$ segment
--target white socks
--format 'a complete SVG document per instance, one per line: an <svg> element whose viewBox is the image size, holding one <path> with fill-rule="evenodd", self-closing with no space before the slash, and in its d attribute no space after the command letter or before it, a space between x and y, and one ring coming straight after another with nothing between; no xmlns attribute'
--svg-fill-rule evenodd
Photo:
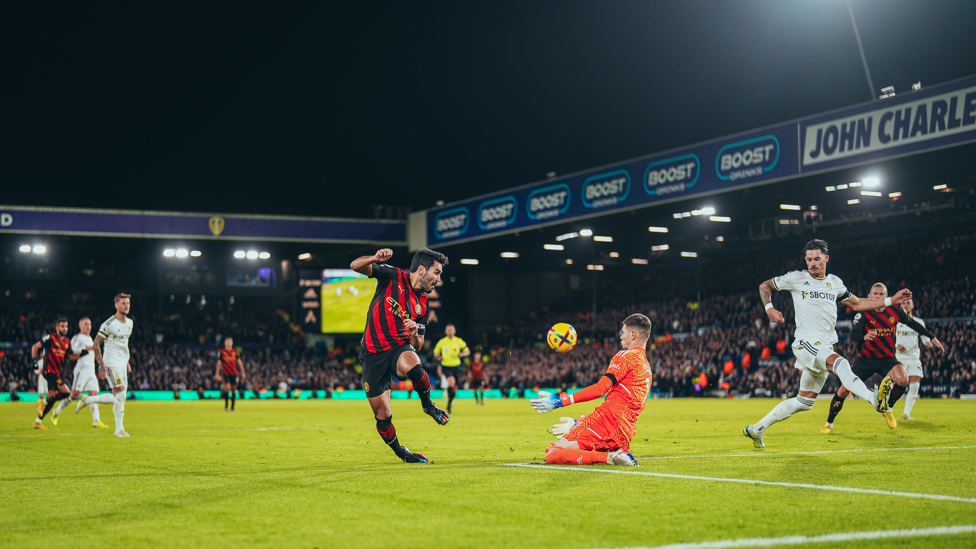
<svg viewBox="0 0 976 549"><path fill-rule="evenodd" d="M98 405L99 404L94 403L90 404L93 421L94 424L100 422L100 417Z"/></svg>
<svg viewBox="0 0 976 549"><path fill-rule="evenodd" d="M833 367L833 372L837 375L844 387L857 396L874 406L874 394L852 371L850 364L845 358L842 357L835 360Z"/></svg>
<svg viewBox="0 0 976 549"><path fill-rule="evenodd" d="M113 404L116 402L116 398L114 394L110 393L106 393L93 396L88 396L85 400L89 405L93 405L97 403L106 404Z"/></svg>
<svg viewBox="0 0 976 549"><path fill-rule="evenodd" d="M65 407L69 404L72 400L70 396L66 398L61 400L56 407L54 411L54 415L60 415Z"/></svg>
<svg viewBox="0 0 976 549"><path fill-rule="evenodd" d="M118 393L114 394L114 402L113 411L115 416L116 428L115 433L117 434L124 431L123 424L123 420L126 396L126 391L121 391Z"/></svg>
<svg viewBox="0 0 976 549"><path fill-rule="evenodd" d="M799 396L794 398L782 401L766 416L753 426L756 434L761 435L767 428L776 423L784 420L801 411L808 411L813 408L814 400Z"/></svg>
<svg viewBox="0 0 976 549"><path fill-rule="evenodd" d="M920 382L909 382L909 388L905 403L904 414L910 415L911 410L917 400L920 387Z"/></svg>

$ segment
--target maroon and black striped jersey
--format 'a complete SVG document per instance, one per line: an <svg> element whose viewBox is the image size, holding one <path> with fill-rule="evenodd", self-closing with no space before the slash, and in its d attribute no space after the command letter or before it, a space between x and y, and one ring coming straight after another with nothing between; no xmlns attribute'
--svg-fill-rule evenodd
<svg viewBox="0 0 976 549"><path fill-rule="evenodd" d="M858 357L865 358L894 358L896 350L897 326L899 322L907 325L926 337L935 338L926 328L907 315L900 307L890 306L880 311L872 310L859 312L855 317L853 322L852 339L860 344ZM876 337L869 341L864 338L869 329L875 331Z"/></svg>
<svg viewBox="0 0 976 549"><path fill-rule="evenodd" d="M70 350L70 340L55 333L44 336L40 343L45 352L44 359L44 368L42 373L47 373L61 375Z"/></svg>
<svg viewBox="0 0 976 549"><path fill-rule="evenodd" d="M221 363L222 375L226 376L239 375L237 363L239 357L236 349L227 350L223 348L219 349Z"/></svg>
<svg viewBox="0 0 976 549"><path fill-rule="evenodd" d="M410 283L409 271L396 268L386 264L373 264L371 277L377 280L376 289L369 308L366 326L362 340L362 346L369 352L375 353L392 349L410 343L410 338L404 327L404 318L413 319L418 325L418 335L424 335L429 315L427 294L422 290L414 290Z"/></svg>

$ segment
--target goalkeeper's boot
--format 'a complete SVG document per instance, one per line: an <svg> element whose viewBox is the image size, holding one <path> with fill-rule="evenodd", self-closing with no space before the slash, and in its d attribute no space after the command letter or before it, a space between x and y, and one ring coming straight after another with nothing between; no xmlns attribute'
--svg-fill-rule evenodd
<svg viewBox="0 0 976 549"><path fill-rule="evenodd" d="M608 453L608 464L628 466L640 466L638 459L630 453L624 450L616 450Z"/></svg>
<svg viewBox="0 0 976 549"><path fill-rule="evenodd" d="M406 447L403 447L403 454L402 458L405 463L428 463L429 461L423 454L415 453L410 452Z"/></svg>
<svg viewBox="0 0 976 549"><path fill-rule="evenodd" d="M889 410L882 413L887 425L891 429L895 429L897 426L897 421L894 417L892 412Z"/></svg>
<svg viewBox="0 0 976 549"><path fill-rule="evenodd" d="M876 391L875 396L875 408L879 413L883 413L889 409L888 401L894 384L890 377L886 376L882 381Z"/></svg>
<svg viewBox="0 0 976 549"><path fill-rule="evenodd" d="M98 422L93 422L92 427L95 428L107 428L107 425L100 421L96 421Z"/></svg>
<svg viewBox="0 0 976 549"><path fill-rule="evenodd" d="M423 408L423 411L428 415L432 417L439 425L443 425L447 424L449 420L449 416L446 412L442 410L432 403L430 405Z"/></svg>
<svg viewBox="0 0 976 549"><path fill-rule="evenodd" d="M756 448L765 449L764 440L764 435L759 435L755 434L752 424L751 426L746 426L743 430L743 435L751 439L753 443Z"/></svg>
<svg viewBox="0 0 976 549"><path fill-rule="evenodd" d="M82 396L79 400L77 404L76 403L75 411L76 415L78 413L89 404L86 400L90 397L88 396Z"/></svg>
<svg viewBox="0 0 976 549"><path fill-rule="evenodd" d="M820 434L829 434L832 430L833 425L828 423L823 426L819 431Z"/></svg>

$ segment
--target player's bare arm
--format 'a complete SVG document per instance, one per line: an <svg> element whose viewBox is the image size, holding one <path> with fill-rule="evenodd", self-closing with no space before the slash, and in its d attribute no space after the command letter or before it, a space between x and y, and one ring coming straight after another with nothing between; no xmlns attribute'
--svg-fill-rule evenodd
<svg viewBox="0 0 976 549"><path fill-rule="evenodd" d="M353 261L350 265L350 269L367 276L372 276L372 264L385 262L392 258L393 254L392 250L388 248L377 250L376 254L369 256L363 256Z"/></svg>
<svg viewBox="0 0 976 549"><path fill-rule="evenodd" d="M242 360L238 357L237 362L240 373L240 379L243 381L246 377Z"/></svg>
<svg viewBox="0 0 976 549"><path fill-rule="evenodd" d="M772 306L771 301L772 292L775 291L775 286L771 278L768 280L763 282L759 287L761 300L766 310L767 315L771 322L784 323L785 319L781 312L777 310Z"/></svg>
<svg viewBox="0 0 976 549"><path fill-rule="evenodd" d="M214 379L219 382L223 380L220 374L221 366L221 362L219 359L216 366Z"/></svg>
<svg viewBox="0 0 976 549"><path fill-rule="evenodd" d="M105 369L102 351L102 344L106 339L99 333L94 340L93 348L96 362L99 366L98 371L98 375L100 379L105 379Z"/></svg>
<svg viewBox="0 0 976 549"><path fill-rule="evenodd" d="M31 356L34 361L38 360L39 356L39 351L42 347L42 343L40 342L36 342L31 348Z"/></svg>
<svg viewBox="0 0 976 549"><path fill-rule="evenodd" d="M856 311L862 311L882 308L891 305L897 305L911 298L912 294L908 288L900 290L893 297L882 299L860 299L856 296L852 295L841 302Z"/></svg>

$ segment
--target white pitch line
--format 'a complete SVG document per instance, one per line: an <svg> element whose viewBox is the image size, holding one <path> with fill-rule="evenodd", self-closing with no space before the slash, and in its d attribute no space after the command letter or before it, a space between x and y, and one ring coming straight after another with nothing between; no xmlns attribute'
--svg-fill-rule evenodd
<svg viewBox="0 0 976 549"><path fill-rule="evenodd" d="M854 449L799 452L788 452L768 453L762 452L743 454L707 455L683 456L658 456L654 457L636 456L641 460L667 460L690 459L725 458L736 457L755 457L774 456L807 455L843 453L874 452L903 451L932 450L975 449L976 446L950 446L948 447L915 447L893 448Z"/></svg>
<svg viewBox="0 0 976 549"><path fill-rule="evenodd" d="M561 470L598 473L639 475L655 477L731 483L813 489L819 490L902 497L951 501L970 503L976 503L976 498L971 498L934 494L913 493L824 485L742 479L659 473L630 470L612 469L600 469L517 463L500 464L506 466L552 470Z"/></svg>
<svg viewBox="0 0 976 549"><path fill-rule="evenodd" d="M976 533L976 525L920 528L900 530L840 533L815 536L789 536L777 538L757 538L691 543L683 543L649 547L634 547L626 549L715 549L749 547L765 547L781 545L794 545L816 543L830 543L857 540L863 540L918 537L953 535L969 533Z"/></svg>

